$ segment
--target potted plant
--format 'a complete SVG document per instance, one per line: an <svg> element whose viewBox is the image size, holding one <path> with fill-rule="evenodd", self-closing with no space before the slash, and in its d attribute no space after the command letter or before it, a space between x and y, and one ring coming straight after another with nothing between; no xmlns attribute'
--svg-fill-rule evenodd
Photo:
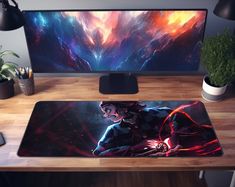
<svg viewBox="0 0 235 187"><path fill-rule="evenodd" d="M14 82L13 78L15 75L15 69L17 66L18 65L12 62L6 61L4 59L5 56L14 56L18 58L20 57L15 53L9 50L1 51L1 47L2 48L0 45L0 99L5 99L14 96Z"/></svg>
<svg viewBox="0 0 235 187"><path fill-rule="evenodd" d="M207 75L204 78L202 88L202 97L207 100L212 101L217 101L222 99L226 90L228 84L234 80L235 76L235 36L231 34L227 29L224 32L215 36L209 37L204 41L201 51L201 61L207 71Z"/></svg>

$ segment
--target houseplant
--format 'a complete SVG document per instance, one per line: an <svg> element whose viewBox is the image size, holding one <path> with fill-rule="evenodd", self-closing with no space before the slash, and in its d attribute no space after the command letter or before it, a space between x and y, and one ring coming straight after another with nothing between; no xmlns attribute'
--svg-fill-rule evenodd
<svg viewBox="0 0 235 187"><path fill-rule="evenodd" d="M231 34L227 29L224 32L215 36L210 37L206 38L203 44L201 51L201 61L207 71L207 75L204 78L202 88L203 88L202 93L202 97L207 100L212 101L217 101L223 98L223 96L229 83L234 80L235 76L235 36Z"/></svg>
<svg viewBox="0 0 235 187"><path fill-rule="evenodd" d="M9 50L1 51L2 47L0 45L0 99L5 99L13 96L14 94L14 82L13 78L15 75L15 69L17 66L18 65L12 62L6 61L3 59L7 56L14 56L18 58L20 57L15 53L14 52Z"/></svg>

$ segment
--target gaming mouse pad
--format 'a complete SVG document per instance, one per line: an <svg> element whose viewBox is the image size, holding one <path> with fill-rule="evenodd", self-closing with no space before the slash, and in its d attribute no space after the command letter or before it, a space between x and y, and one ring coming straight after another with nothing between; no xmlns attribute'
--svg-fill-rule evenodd
<svg viewBox="0 0 235 187"><path fill-rule="evenodd" d="M24 136L18 151L18 156L35 156L48 157L52 156L93 157L189 157L218 156L222 155L222 150L203 103L196 101L44 101L36 103Z"/></svg>

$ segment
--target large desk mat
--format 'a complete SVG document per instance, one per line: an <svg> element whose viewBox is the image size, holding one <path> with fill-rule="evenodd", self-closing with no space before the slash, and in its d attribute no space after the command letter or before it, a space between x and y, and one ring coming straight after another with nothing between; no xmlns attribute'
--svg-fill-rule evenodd
<svg viewBox="0 0 235 187"><path fill-rule="evenodd" d="M197 157L220 156L223 152L207 113L204 104L198 101L43 101L36 103L17 154L23 157Z"/></svg>

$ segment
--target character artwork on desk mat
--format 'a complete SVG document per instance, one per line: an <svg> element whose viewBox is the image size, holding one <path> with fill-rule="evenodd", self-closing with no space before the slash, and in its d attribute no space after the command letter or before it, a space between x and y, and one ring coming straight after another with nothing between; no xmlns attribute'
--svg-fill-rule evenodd
<svg viewBox="0 0 235 187"><path fill-rule="evenodd" d="M18 156L65 156L88 157L166 157L217 156L222 155L222 149L214 131L203 103L196 101L147 101L143 102L137 101L65 101L67 102L59 101L45 101L36 104L18 152Z"/></svg>

